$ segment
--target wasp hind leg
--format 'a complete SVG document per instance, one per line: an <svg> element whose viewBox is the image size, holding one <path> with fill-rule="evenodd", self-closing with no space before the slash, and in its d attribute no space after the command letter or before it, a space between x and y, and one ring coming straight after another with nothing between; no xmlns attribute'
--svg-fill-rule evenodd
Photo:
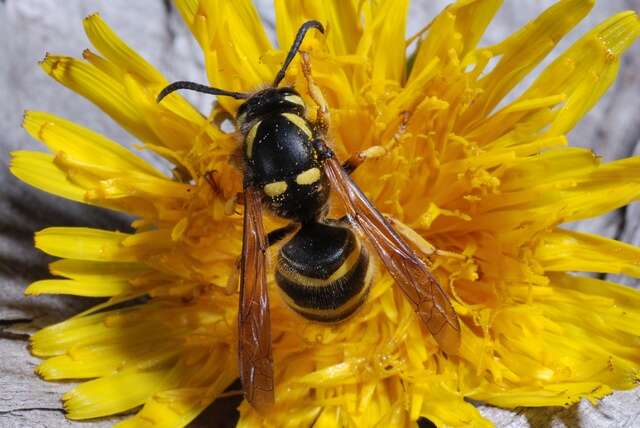
<svg viewBox="0 0 640 428"><path fill-rule="evenodd" d="M215 174L218 172L215 170L210 170L206 172L205 172L203 176L207 183L208 183L212 190L215 195L222 196L223 194L222 190L221 189L217 183L215 179Z"/></svg>
<svg viewBox="0 0 640 428"><path fill-rule="evenodd" d="M296 223L291 223L286 226L274 230L267 234L266 240L268 248L276 244L281 241L293 232L294 232L297 227ZM234 263L233 270L228 277L225 289L225 294L232 294L237 291L240 277L241 261L241 257L237 257Z"/></svg>

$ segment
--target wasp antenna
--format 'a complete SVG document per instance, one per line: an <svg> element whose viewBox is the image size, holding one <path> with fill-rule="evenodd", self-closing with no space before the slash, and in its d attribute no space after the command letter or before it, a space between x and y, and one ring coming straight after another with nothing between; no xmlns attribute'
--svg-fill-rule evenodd
<svg viewBox="0 0 640 428"><path fill-rule="evenodd" d="M185 89L194 91L213 95L228 96L237 99L244 99L248 98L248 94L228 91L221 89L199 84L194 82L184 81L178 81L170 84L161 91L157 97L156 102L159 103L168 95L173 92L181 89Z"/></svg>
<svg viewBox="0 0 640 428"><path fill-rule="evenodd" d="M319 31L324 34L324 28L321 23L315 20L311 20L304 23L299 29L295 39L293 43L281 68L277 74L273 84L276 88L283 78L284 78L286 70L294 58L300 47L308 30L311 28L315 28Z"/></svg>

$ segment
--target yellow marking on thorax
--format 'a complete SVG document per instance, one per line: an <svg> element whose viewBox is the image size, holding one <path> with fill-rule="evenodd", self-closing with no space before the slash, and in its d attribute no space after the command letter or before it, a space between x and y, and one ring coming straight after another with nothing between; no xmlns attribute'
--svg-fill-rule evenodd
<svg viewBox="0 0 640 428"><path fill-rule="evenodd" d="M282 194L286 191L288 186L286 181L280 181L267 184L263 188L266 195L272 198L276 197Z"/></svg>
<svg viewBox="0 0 640 428"><path fill-rule="evenodd" d="M256 136L257 130L261 122L262 121L258 121L250 130L247 134L245 142L246 142L246 154L249 159L252 157L252 152L254 141Z"/></svg>
<svg viewBox="0 0 640 428"><path fill-rule="evenodd" d="M292 113L282 113L282 115L295 125L307 135L309 139L313 138L312 132L309 127L305 119L300 116L296 115Z"/></svg>
<svg viewBox="0 0 640 428"><path fill-rule="evenodd" d="M315 167L307 170L297 175L295 180L298 185L310 185L316 182L320 179L320 170Z"/></svg>
<svg viewBox="0 0 640 428"><path fill-rule="evenodd" d="M331 274L329 278L324 279L309 277L305 275L285 269L280 269L281 265L280 265L278 270L285 278L294 283L309 287L314 286L321 287L334 282L341 278L351 271L351 270L357 263L361 253L361 246L359 240L353 250L336 271Z"/></svg>
<svg viewBox="0 0 640 428"><path fill-rule="evenodd" d="M288 95L283 98L287 101L304 107L305 107L305 104L301 97L297 95Z"/></svg>

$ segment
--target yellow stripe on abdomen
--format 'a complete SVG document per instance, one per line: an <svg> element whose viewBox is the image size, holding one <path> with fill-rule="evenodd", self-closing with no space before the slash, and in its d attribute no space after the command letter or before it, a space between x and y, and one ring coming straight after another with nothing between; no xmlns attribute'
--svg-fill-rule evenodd
<svg viewBox="0 0 640 428"><path fill-rule="evenodd" d="M276 273L276 280L283 293L284 300L291 308L306 318L317 321L326 322L336 322L344 319L353 313L364 301L367 294L372 275L367 249L363 246L358 245L331 276L325 279L308 277L296 272L292 272L290 268L283 269L285 263L279 257Z"/></svg>
<svg viewBox="0 0 640 428"><path fill-rule="evenodd" d="M295 283L309 287L322 287L338 280L351 271L361 255L361 245L359 241L356 241L356 244L353 249L336 271L334 271L327 279L307 276L295 271L288 262L284 258L285 263L282 263L279 259L278 266L278 272L284 277L290 281Z"/></svg>

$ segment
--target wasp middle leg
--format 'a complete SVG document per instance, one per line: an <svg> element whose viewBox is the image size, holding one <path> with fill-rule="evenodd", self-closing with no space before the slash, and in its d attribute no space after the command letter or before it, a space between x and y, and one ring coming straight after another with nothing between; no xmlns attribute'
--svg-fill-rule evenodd
<svg viewBox="0 0 640 428"><path fill-rule="evenodd" d="M295 231L298 226L294 222L282 227L274 230L268 233L266 239L267 247L274 245L281 241L293 232ZM225 291L226 294L232 294L237 291L240 277L241 261L241 256L235 259L233 270L227 280Z"/></svg>
<svg viewBox="0 0 640 428"><path fill-rule="evenodd" d="M236 210L237 205L242 205L244 200L243 192L239 192L227 199L226 198L224 212L226 216L230 216L234 214L239 214ZM221 198L225 197L222 190L215 179L216 170L211 170L206 172L203 176L205 180L209 185L215 195Z"/></svg>
<svg viewBox="0 0 640 428"><path fill-rule="evenodd" d="M349 174L353 173L364 161L371 159L379 158L387 154L401 139L404 134L405 134L410 116L409 112L402 112L402 118L398 128L389 142L383 145L374 145L362 151L356 152L342 164L343 169Z"/></svg>

